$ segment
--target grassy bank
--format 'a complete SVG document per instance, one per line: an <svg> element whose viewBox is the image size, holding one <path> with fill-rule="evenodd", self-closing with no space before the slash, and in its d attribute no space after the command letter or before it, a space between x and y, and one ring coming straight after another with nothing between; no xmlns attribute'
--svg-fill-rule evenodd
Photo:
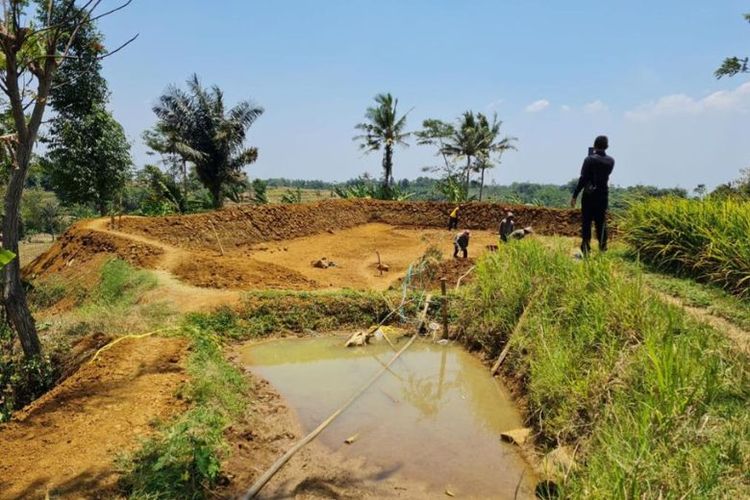
<svg viewBox="0 0 750 500"><path fill-rule="evenodd" d="M30 289L28 297L35 316L43 319L36 321L45 355L37 359L24 359L14 333L5 326L0 327L0 422L9 419L12 412L21 408L46 392L61 379L73 372L91 352L85 351L71 353L73 347L84 337L97 334L101 337L98 343L94 342L90 347L95 348L104 344L110 338L125 334L139 333L163 324L171 313L159 304L139 304L141 297L156 286L156 280L150 272L136 269L122 260L109 260L93 276L89 287L72 279L66 280L57 277L36 281ZM66 307L48 314L47 310L63 303L67 302Z"/></svg>
<svg viewBox="0 0 750 500"><path fill-rule="evenodd" d="M750 395L749 361L733 351L721 333L692 320L677 308L664 304L646 290L640 276L625 277L614 258L602 257L582 262L571 260L566 248L550 249L530 240L518 244L503 246L499 252L480 261L473 285L465 291L462 322L469 344L495 357L509 340L511 344L510 355L503 368L524 396L528 421L538 432L538 443L547 451L561 444L578 448L577 459L583 466L572 472L564 486L565 495L576 497L739 497L748 493L750 486L750 417L746 410Z"/></svg>
<svg viewBox="0 0 750 500"><path fill-rule="evenodd" d="M120 461L123 475L120 484L123 492L133 498L204 498L220 477L222 456L226 449L224 431L228 424L242 415L247 403L246 397L247 391L246 382L242 374L224 358L219 337L203 326L197 316L186 322L182 331L191 341L191 354L187 365L191 380L182 390L180 396L187 399L192 405L189 410L174 421L165 425L156 436L144 442L139 450Z"/></svg>
<svg viewBox="0 0 750 500"><path fill-rule="evenodd" d="M750 203L734 200L691 200L668 198L649 200L635 204L629 209L619 224L625 239L642 259L664 270L689 276L718 285L742 297L750 296Z"/></svg>

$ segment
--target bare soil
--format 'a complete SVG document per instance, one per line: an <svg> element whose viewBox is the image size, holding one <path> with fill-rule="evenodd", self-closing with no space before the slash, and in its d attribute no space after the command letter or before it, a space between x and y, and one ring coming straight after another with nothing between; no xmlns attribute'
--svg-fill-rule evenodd
<svg viewBox="0 0 750 500"><path fill-rule="evenodd" d="M157 422L166 420L185 409L185 405L174 396L178 387L187 380L184 368L185 340L172 338L147 337L135 340L125 340L102 353L95 362L83 365L77 372L44 396L14 416L11 422L0 425L0 498L44 498L46 494L63 496L67 498L111 498L117 477L113 461L116 456L137 446L139 438L150 434Z"/></svg>

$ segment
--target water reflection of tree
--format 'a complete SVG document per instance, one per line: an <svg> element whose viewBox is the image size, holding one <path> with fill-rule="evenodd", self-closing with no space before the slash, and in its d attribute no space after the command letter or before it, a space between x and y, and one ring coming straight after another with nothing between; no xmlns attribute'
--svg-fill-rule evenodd
<svg viewBox="0 0 750 500"><path fill-rule="evenodd" d="M449 399L447 395L451 389L457 389L461 391L465 385L465 381L460 370L455 371L450 380L445 380L448 374L447 363L449 353L447 349L442 349L440 365L436 377L434 373L425 373L424 366L420 364L415 369L408 366L408 360L404 360L400 371L405 372L403 377L398 377L401 382L401 391L402 399L419 411L421 417L434 418Z"/></svg>

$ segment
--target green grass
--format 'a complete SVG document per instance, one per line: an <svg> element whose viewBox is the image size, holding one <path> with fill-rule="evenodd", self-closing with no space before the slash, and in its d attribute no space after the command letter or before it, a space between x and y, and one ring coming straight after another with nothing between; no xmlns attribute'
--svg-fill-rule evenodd
<svg viewBox="0 0 750 500"><path fill-rule="evenodd" d="M629 243L640 258L662 270L696 278L701 281L712 283L744 298L750 295L750 203L731 199L721 200L694 200L666 198L649 200L633 204L618 223L625 240Z"/></svg>
<svg viewBox="0 0 750 500"><path fill-rule="evenodd" d="M616 244L610 253L614 258L619 259L624 269L631 273L641 273L644 281L650 288L680 299L685 305L703 309L708 313L722 318L745 330L750 331L750 303L714 285L707 283L701 283L689 278L675 276L661 272L653 266L638 260L631 251Z"/></svg>
<svg viewBox="0 0 750 500"><path fill-rule="evenodd" d="M583 498L618 497L740 497L750 492L750 415L746 410L750 396L749 360L733 350L721 333L686 316L680 309L661 302L645 287L641 274L626 276L617 257L597 256L582 262L571 259L567 247L547 248L536 241L525 241L506 246L479 262L474 283L464 291L461 320L469 344L495 357L508 340L526 305L524 321L511 340L511 352L503 368L524 394L528 421L538 432L538 443L546 450L562 444L578 447L578 459L583 466L571 474L564 486L564 496Z"/></svg>
<svg viewBox="0 0 750 500"><path fill-rule="evenodd" d="M277 332L330 331L369 325L382 319L390 312L389 305L397 305L401 298L399 293L391 292L384 294L379 293L344 290L345 291L323 292L258 291L246 294L242 304L237 310L222 308L208 315L202 314L188 315L205 328L234 339L246 339L265 336ZM413 317L416 311L415 303L419 295L410 294L408 299L414 299L403 307L403 314L408 317ZM398 321L398 317L391 316L392 323Z"/></svg>
<svg viewBox="0 0 750 500"><path fill-rule="evenodd" d="M186 322L183 332L191 340L191 353L188 363L188 369L191 379L189 385L182 390L182 395L192 403L191 409L166 426L154 437L145 441L139 450L120 461L123 475L120 484L123 492L133 498L165 499L170 498L198 499L207 497L208 490L215 486L221 471L221 460L227 448L223 432L231 421L240 417L246 406L247 385L243 375L223 357L219 336L205 328L198 317L194 317Z"/></svg>

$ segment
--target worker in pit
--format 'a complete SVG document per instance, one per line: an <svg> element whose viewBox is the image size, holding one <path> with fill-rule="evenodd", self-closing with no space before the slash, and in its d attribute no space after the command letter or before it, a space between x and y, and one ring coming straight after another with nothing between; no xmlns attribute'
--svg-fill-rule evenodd
<svg viewBox="0 0 750 500"><path fill-rule="evenodd" d="M509 211L506 214L505 218L502 219L499 226L499 237L502 242L507 243L509 235L514 232L514 214Z"/></svg>
<svg viewBox="0 0 750 500"><path fill-rule="evenodd" d="M451 230L457 229L458 225L458 214L460 207L459 205L456 205L454 209L451 212L449 216L449 222L448 229Z"/></svg>
<svg viewBox="0 0 750 500"><path fill-rule="evenodd" d="M465 260L468 256L468 248L470 236L470 230L465 230L457 234L454 239L454 252L453 257L458 258L459 249L463 253L463 257Z"/></svg>

